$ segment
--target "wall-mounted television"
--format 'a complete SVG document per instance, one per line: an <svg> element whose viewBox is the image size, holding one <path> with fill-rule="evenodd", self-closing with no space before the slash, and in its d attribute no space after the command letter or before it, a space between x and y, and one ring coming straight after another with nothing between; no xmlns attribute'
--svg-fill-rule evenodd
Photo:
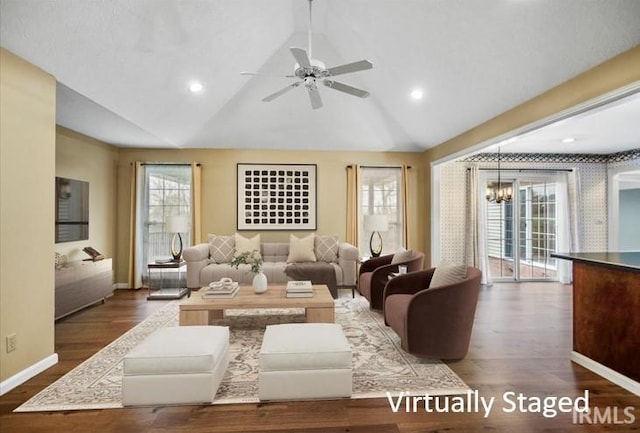
<svg viewBox="0 0 640 433"><path fill-rule="evenodd" d="M56 177L55 188L56 197L55 206L55 243L88 240L89 236L89 182L66 178Z"/></svg>

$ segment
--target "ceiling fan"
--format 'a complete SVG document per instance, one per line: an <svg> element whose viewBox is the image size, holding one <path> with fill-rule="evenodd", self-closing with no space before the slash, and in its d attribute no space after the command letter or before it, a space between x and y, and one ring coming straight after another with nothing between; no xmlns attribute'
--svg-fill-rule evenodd
<svg viewBox="0 0 640 433"><path fill-rule="evenodd" d="M312 108L317 109L323 106L318 87L319 82L329 88L362 98L368 97L370 92L336 81L331 78L335 76L373 68L373 64L367 59L327 68L323 62L312 58L312 45L311 34L312 12L312 0L308 0L309 8L308 50L291 46L290 50L297 63L295 63L293 75L284 75L288 78L299 78L300 80L293 83L274 93L269 95L262 99L263 102L269 102L275 99L299 86L304 85L308 92ZM261 74L248 72L241 72L242 75L259 75Z"/></svg>

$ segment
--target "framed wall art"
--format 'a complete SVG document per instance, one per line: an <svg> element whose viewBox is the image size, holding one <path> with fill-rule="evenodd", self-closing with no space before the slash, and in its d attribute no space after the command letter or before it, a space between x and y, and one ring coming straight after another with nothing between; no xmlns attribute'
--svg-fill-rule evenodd
<svg viewBox="0 0 640 433"><path fill-rule="evenodd" d="M237 230L317 230L317 224L316 195L317 191L316 178L317 166L313 164L239 164L237 166Z"/></svg>

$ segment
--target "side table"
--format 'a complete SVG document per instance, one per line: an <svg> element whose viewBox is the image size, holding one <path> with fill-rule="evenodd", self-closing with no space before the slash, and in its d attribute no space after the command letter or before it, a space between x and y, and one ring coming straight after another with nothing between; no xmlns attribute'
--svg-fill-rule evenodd
<svg viewBox="0 0 640 433"><path fill-rule="evenodd" d="M164 287L164 271L171 269L178 269L178 280L181 280L182 268L186 265L186 261L182 260L178 262L156 263L148 263L148 280L147 284L149 292L148 293L147 300L161 299L165 300L170 299L179 299L186 295L190 295L190 291L187 287L167 288ZM159 287L155 288L151 287L151 271L160 271L160 280Z"/></svg>

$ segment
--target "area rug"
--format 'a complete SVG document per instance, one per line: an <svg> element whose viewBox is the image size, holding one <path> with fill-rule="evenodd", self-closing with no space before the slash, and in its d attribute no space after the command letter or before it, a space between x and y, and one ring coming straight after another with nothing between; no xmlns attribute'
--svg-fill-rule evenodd
<svg viewBox="0 0 640 433"><path fill-rule="evenodd" d="M382 315L369 309L366 299L358 297L336 299L336 323L341 324L351 346L353 354L353 398L365 398L386 397L388 392L395 396L402 391L409 391L413 395L449 395L465 393L470 389L451 369L439 360L422 359L408 354L401 349L399 339L393 331L384 325ZM152 332L162 327L178 325L179 300L166 305L139 324L19 407L15 412L50 411L117 408L122 408L121 391L123 357ZM304 311L300 309L271 309L267 310L228 310L225 318L214 324L230 326L230 364L213 403L217 404L258 402L258 355L265 327L270 324L304 322Z"/></svg>

